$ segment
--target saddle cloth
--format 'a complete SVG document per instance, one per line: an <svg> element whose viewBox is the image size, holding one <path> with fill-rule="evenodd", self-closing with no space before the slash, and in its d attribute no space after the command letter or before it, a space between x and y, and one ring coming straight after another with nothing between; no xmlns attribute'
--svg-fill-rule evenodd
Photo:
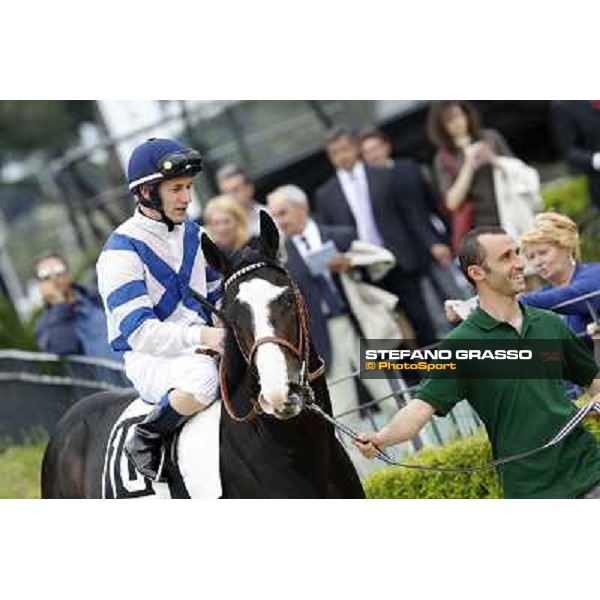
<svg viewBox="0 0 600 600"><path fill-rule="evenodd" d="M128 405L114 425L108 440L104 463L102 486L102 498L168 499L177 498L219 498L222 494L219 464L219 432L221 408L221 402L215 402L205 410L191 418L178 433L167 444L167 451L169 458L166 463L168 482L154 482L142 476L135 468L124 452L124 444L132 434L134 425L143 420L153 407L138 398Z"/></svg>

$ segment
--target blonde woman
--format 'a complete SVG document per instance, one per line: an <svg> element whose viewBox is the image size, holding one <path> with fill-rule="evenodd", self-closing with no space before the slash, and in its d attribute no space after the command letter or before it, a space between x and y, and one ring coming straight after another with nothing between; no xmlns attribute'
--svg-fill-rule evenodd
<svg viewBox="0 0 600 600"><path fill-rule="evenodd" d="M600 296L591 295L600 291L600 263L581 263L579 234L577 226L569 217L556 213L548 212L539 214L535 217L533 226L521 239L522 250L530 264L546 283L541 289L524 294L518 300L524 304L554 311L565 316L566 323L575 333L584 337L589 342L586 327L593 318L590 309L590 304L596 312L600 312ZM463 311L459 301L451 300L446 302L446 314L450 321L457 322L459 313L463 319L469 311ZM590 296L578 301L577 299L586 295ZM468 301L470 305L475 305L473 301Z"/></svg>
<svg viewBox="0 0 600 600"><path fill-rule="evenodd" d="M226 195L222 195L213 198L209 201L205 209L204 216L204 224L209 234L218 246L227 252L232 253L240 249L250 238L249 231L248 215L241 205L235 198Z"/></svg>
<svg viewBox="0 0 600 600"><path fill-rule="evenodd" d="M592 319L589 304L597 311L600 310L600 296L592 296L584 300L571 302L579 297L600 291L600 263L581 263L579 233L576 225L569 217L556 213L542 213L536 216L533 227L521 239L522 249L527 259L547 285L538 291L527 293L520 300L527 305L553 310L565 316L567 325L576 333L582 335L586 334L586 326Z"/></svg>

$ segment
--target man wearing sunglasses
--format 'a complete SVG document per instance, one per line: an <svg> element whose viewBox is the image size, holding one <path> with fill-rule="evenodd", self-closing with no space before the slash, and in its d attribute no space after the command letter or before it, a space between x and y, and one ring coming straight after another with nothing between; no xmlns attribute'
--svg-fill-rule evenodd
<svg viewBox="0 0 600 600"><path fill-rule="evenodd" d="M164 454L164 438L179 428L189 417L205 408L216 399L218 388L217 364L213 355L222 353L224 330L212 326L212 317L190 294L191 289L215 304L221 297L221 277L206 265L200 245L201 229L185 215L191 202L193 177L203 169L200 154L173 140L152 138L139 146L132 153L128 167L129 188L137 203L136 213L112 233L104 247L97 264L99 288L106 308L109 338L113 349L123 354L126 373L143 400L156 406L138 426L124 448L139 471L150 480L161 480Z"/></svg>
<svg viewBox="0 0 600 600"><path fill-rule="evenodd" d="M74 283L66 261L55 253L49 253L35 260L34 272L44 304L44 308L36 324L36 337L39 346L43 351L60 355L82 355L113 360L118 360L119 356L108 345L106 322L101 300L97 294L79 285Z"/></svg>

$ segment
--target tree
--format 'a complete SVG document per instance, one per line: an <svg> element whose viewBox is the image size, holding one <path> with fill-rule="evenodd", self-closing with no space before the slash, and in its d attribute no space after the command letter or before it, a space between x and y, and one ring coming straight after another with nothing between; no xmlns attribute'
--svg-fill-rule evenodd
<svg viewBox="0 0 600 600"><path fill-rule="evenodd" d="M12 101L0 101L0 170L5 162L22 160L34 154L48 161L61 157L79 142L79 128L84 123L92 123L106 136L106 131L95 101ZM127 208L115 192L111 193L107 202L99 204L89 200L104 191L104 186L99 191L85 174L86 164L84 160L67 164L56 171L49 172L59 190L53 194L59 202L64 203L70 218L77 232L81 247L86 246L84 236L79 227L79 217L88 224L94 241L104 238L104 234L96 223L97 216L101 214L111 227L116 227L128 213ZM105 172L109 190L123 185L123 174L114 148L108 147L109 157Z"/></svg>
<svg viewBox="0 0 600 600"><path fill-rule="evenodd" d="M94 101L5 100L0 102L0 166L8 159L19 159L35 152L41 153L48 157L57 157L78 140L78 129L81 122L94 122Z"/></svg>
<svg viewBox="0 0 600 600"><path fill-rule="evenodd" d="M38 349L34 333L34 329L35 315L26 324L22 324L11 302L4 295L0 294L0 348L9 348L34 351Z"/></svg>

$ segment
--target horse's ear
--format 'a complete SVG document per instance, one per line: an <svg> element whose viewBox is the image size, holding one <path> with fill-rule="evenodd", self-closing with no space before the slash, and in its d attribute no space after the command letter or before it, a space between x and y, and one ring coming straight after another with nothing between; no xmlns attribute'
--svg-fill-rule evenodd
<svg viewBox="0 0 600 600"><path fill-rule="evenodd" d="M262 254L269 259L275 259L279 248L279 232L272 218L265 210L260 210L260 249Z"/></svg>
<svg viewBox="0 0 600 600"><path fill-rule="evenodd" d="M231 268L231 262L223 251L221 251L218 247L204 231L201 236L201 245L204 256L208 264L213 268L223 274L228 272Z"/></svg>

